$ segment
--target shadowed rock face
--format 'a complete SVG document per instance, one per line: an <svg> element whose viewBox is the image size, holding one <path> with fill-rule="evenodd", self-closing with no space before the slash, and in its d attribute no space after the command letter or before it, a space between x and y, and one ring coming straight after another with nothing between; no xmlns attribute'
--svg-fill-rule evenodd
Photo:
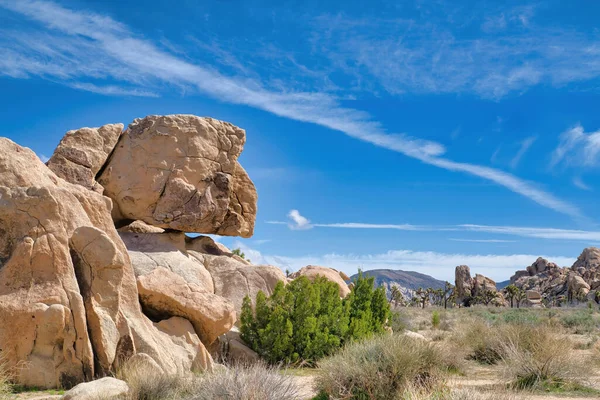
<svg viewBox="0 0 600 400"><path fill-rule="evenodd" d="M106 195L114 201L121 217L125 219L140 220L154 226L182 231L246 237L252 237L256 213L257 195L253 183L237 160L245 144L245 131L231 124L209 118L204 118L188 115L173 115L169 116L152 116L135 120L122 136L99 179L99 183L104 186Z"/></svg>
<svg viewBox="0 0 600 400"><path fill-rule="evenodd" d="M67 132L59 144L47 165L56 175L70 183L78 184L86 188L102 193L103 189L94 179L107 160L118 140L123 129L123 124L110 124L97 128L83 128Z"/></svg>

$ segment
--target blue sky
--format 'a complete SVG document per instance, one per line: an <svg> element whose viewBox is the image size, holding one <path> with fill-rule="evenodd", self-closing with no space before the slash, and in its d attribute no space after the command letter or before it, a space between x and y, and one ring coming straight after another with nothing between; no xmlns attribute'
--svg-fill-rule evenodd
<svg viewBox="0 0 600 400"><path fill-rule="evenodd" d="M247 130L247 145L240 159L258 188L259 206L255 235L252 239L222 238L223 244L244 249L253 262L268 263L295 270L307 264L327 265L352 273L357 269L390 268L415 270L451 280L455 265L468 264L475 271L501 281L542 255L562 265L570 265L584 247L600 244L600 210L597 206L600 157L600 33L596 26L600 5L593 1L567 2L410 1L405 2L241 1L143 1L66 0L62 1L0 0L0 117L4 123L2 135L34 150L41 158L48 157L66 130L132 120L150 114L188 113L227 120Z"/></svg>

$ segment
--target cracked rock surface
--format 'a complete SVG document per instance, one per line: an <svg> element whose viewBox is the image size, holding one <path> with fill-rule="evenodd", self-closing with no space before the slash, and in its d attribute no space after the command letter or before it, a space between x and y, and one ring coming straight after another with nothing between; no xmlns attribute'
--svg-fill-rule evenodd
<svg viewBox="0 0 600 400"><path fill-rule="evenodd" d="M170 115L166 116L151 116L135 120L121 137L111 157L99 178L99 183L104 186L106 195L114 201L123 219L140 220L150 225L179 231L248 237L252 236L256 214L257 195L254 185L241 165L237 161L245 142L245 131L229 123L190 115Z"/></svg>

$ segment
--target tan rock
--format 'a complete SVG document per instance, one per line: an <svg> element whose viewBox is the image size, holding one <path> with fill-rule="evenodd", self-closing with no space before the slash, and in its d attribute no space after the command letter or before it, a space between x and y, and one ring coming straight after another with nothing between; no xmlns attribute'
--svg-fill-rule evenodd
<svg viewBox="0 0 600 400"><path fill-rule="evenodd" d="M229 257L206 255L201 255L205 266L210 273L214 282L215 294L223 297L233 302L237 314L240 315L243 299L247 294L254 301L258 292L262 291L269 297L272 293L274 288L279 281L287 282L285 275L279 268L272 266L261 266L245 265Z"/></svg>
<svg viewBox="0 0 600 400"><path fill-rule="evenodd" d="M568 293L571 299L582 298L588 295L590 290L590 286L582 277L578 275L574 272L569 273L567 282L568 288Z"/></svg>
<svg viewBox="0 0 600 400"><path fill-rule="evenodd" d="M119 232L142 233L163 233L164 229L152 226L147 224L142 221L134 221L127 225L123 226L118 229Z"/></svg>
<svg viewBox="0 0 600 400"><path fill-rule="evenodd" d="M168 374L182 374L175 371L190 371L194 372L211 371L213 368L213 362L212 358L196 334L192 325L188 320L178 317L173 317L166 320L163 320L155 324L159 331L165 334L166 337L170 339L175 346L169 346L169 349L176 352L174 357L180 364L176 370L172 371L164 371Z"/></svg>
<svg viewBox="0 0 600 400"><path fill-rule="evenodd" d="M461 265L456 267L455 272L455 291L457 304L465 304L466 301L473 296L473 283L470 272L470 268L465 265Z"/></svg>
<svg viewBox="0 0 600 400"><path fill-rule="evenodd" d="M290 275L290 278L295 279L299 277L304 276L311 280L313 280L318 276L324 277L328 280L337 284L339 288L340 297L346 297L350 293L350 289L343 278L339 271L331 268L318 266L309 265Z"/></svg>
<svg viewBox="0 0 600 400"><path fill-rule="evenodd" d="M239 330L235 327L225 334L219 337L220 348L220 352L219 356L229 364L239 364L246 365L260 362L260 358L258 354L246 345L240 336Z"/></svg>
<svg viewBox="0 0 600 400"><path fill-rule="evenodd" d="M123 124L111 124L96 128L83 128L67 132L59 144L47 165L56 175L71 183L78 184L92 190L102 192L101 186L95 181L95 177L105 163L116 144L123 130Z"/></svg>
<svg viewBox="0 0 600 400"><path fill-rule="evenodd" d="M79 384L64 394L61 400L95 400L104 399L108 400L121 398L129 393L129 387L127 383L121 380L110 377L106 377L93 381Z"/></svg>
<svg viewBox="0 0 600 400"><path fill-rule="evenodd" d="M237 160L245 142L245 132L231 124L209 118L204 118L188 115L172 115L168 116L152 116L135 120L121 137L98 182L105 187L105 194L114 200L123 218L141 220L154 226L189 232L212 233L221 235L250 237L253 232L256 213L257 195L253 184Z"/></svg>
<svg viewBox="0 0 600 400"><path fill-rule="evenodd" d="M208 345L214 342L218 337L231 329L235 322L236 316L232 303L224 298L208 292L203 287L188 282L182 277L165 268L159 267L148 274L138 277L138 289L140 296L140 300L147 314L177 316L185 318L191 322L196 332L204 344Z"/></svg>
<svg viewBox="0 0 600 400"><path fill-rule="evenodd" d="M69 183L59 178L43 164L31 150L19 146L7 139L0 138L0 321L11 321L0 325L0 341L2 352L18 383L38 387L69 387L94 377L94 353L99 361L99 375L116 368L121 361L137 352L145 352L156 361L166 373L176 373L190 370L198 358L206 360L205 352L199 355L200 348L187 346L179 348L178 341L156 328L140 310L136 281L127 251L113 224L110 200L79 185Z"/></svg>
<svg viewBox="0 0 600 400"><path fill-rule="evenodd" d="M210 274L203 264L202 256L200 255L201 260L195 257L196 253L186 251L186 234L179 232L147 233L120 232L120 235L126 246L136 275L138 277L148 274L160 267L165 268L180 276L187 282L202 288L208 293L215 293L213 280Z"/></svg>
<svg viewBox="0 0 600 400"><path fill-rule="evenodd" d="M480 274L476 274L473 280L473 295L476 296L482 294L485 290L490 291L497 292L496 283L491 279Z"/></svg>

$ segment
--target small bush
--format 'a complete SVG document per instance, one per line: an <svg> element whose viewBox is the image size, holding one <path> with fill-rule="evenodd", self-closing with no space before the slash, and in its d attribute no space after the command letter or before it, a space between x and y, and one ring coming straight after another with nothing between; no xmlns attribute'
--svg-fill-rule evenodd
<svg viewBox="0 0 600 400"><path fill-rule="evenodd" d="M421 340L399 335L382 335L366 341L354 343L347 346L337 354L319 362L320 372L316 380L316 385L319 390L333 399L380 400L397 400L408 388L420 391L432 391L440 387L447 371L444 358L438 348L434 344Z"/></svg>
<svg viewBox="0 0 600 400"><path fill-rule="evenodd" d="M500 360L501 356L500 352L501 348L497 330L499 328L492 328L489 324L484 321L475 319L467 322L463 324L463 330L457 333L455 337L455 342L460 346L468 350L467 358L471 359L483 364L495 364Z"/></svg>
<svg viewBox="0 0 600 400"><path fill-rule="evenodd" d="M564 385L589 375L589 368L585 368L587 360L572 352L573 344L566 338L557 336L544 327L535 327L524 325L512 325L506 327L503 333L501 354L505 373L515 388L522 389L538 388L550 385Z"/></svg>
<svg viewBox="0 0 600 400"><path fill-rule="evenodd" d="M196 391L192 396L185 398L189 400L300 400L298 387L294 382L292 376L278 373L276 369L271 369L258 363L248 367L236 367L212 373L207 373L199 378Z"/></svg>
<svg viewBox="0 0 600 400"><path fill-rule="evenodd" d="M567 312L561 317L560 321L564 327L570 330L574 333L579 334L592 333L598 326L598 322L593 313L589 310L576 310L578 311Z"/></svg>
<svg viewBox="0 0 600 400"><path fill-rule="evenodd" d="M435 329L439 329L441 321L440 314L437 310L432 312L432 328Z"/></svg>

